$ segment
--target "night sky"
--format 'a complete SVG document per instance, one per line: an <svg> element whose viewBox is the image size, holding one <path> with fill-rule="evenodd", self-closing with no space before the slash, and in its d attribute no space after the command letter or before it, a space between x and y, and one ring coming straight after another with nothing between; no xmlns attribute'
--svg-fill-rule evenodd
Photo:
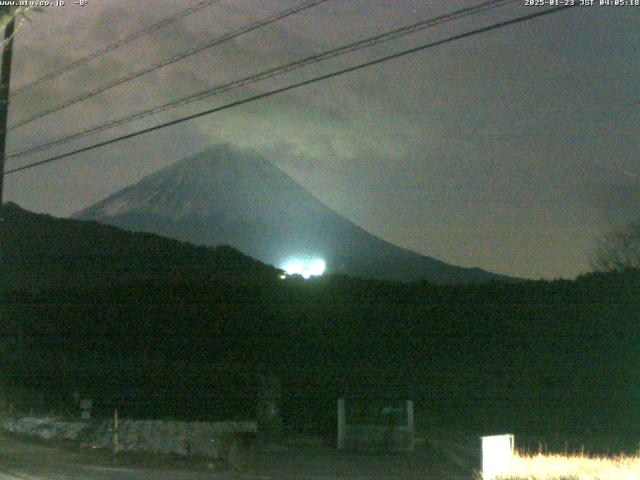
<svg viewBox="0 0 640 480"><path fill-rule="evenodd" d="M229 142L258 150L336 211L388 241L447 262L527 278L571 278L588 270L594 239L612 226L637 219L640 202L640 7L593 7L577 8L452 43L91 152L5 177L5 198L34 211L65 217L212 143ZM474 1L334 0L135 80L10 133L8 153L238 78L383 31L478 3ZM197 2L92 0L83 8L68 0L67 6L46 8L21 24L16 37L12 78L14 88ZM223 0L212 6L21 95L10 104L10 123L214 37L301 2L286 0ZM8 162L7 169L120 134L414 46L536 10L522 3L427 30L418 34L168 112L31 157Z"/></svg>

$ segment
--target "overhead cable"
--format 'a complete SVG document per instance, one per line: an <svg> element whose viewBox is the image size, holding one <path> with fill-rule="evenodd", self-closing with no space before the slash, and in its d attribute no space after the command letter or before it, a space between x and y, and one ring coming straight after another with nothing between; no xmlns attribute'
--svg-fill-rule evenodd
<svg viewBox="0 0 640 480"><path fill-rule="evenodd" d="M220 1L221 0L204 0L188 8L182 10L154 24L132 33L120 39L113 43L60 67L53 71L27 83L17 89L11 94L10 99L14 98L29 90L39 85L55 78L94 59L106 54L136 40L141 37L153 32L205 8Z"/></svg>
<svg viewBox="0 0 640 480"><path fill-rule="evenodd" d="M346 68L337 71L266 92L190 115L101 142L19 167L4 171L4 175L8 175L60 160L75 155L113 144L184 122L209 115L232 108L326 80L388 61L399 58L431 48L473 36L549 15L575 7L575 5L563 5L504 21L432 42Z"/></svg>
<svg viewBox="0 0 640 480"><path fill-rule="evenodd" d="M255 30L328 1L330 0L310 0L303 3L270 16L234 31L215 38L205 43L174 55L169 58L118 78L93 90L79 95L59 104L53 106L21 120L9 126L7 130L13 130L31 123L43 117L66 108L77 103L88 99L115 87L143 76L164 67L231 40L247 33Z"/></svg>
<svg viewBox="0 0 640 480"><path fill-rule="evenodd" d="M468 16L474 15L512 3L520 0L491 0L477 5L401 27L320 53L273 68L196 93L181 98L158 106L143 110L84 130L77 133L56 139L9 155L7 159L13 159L25 156L57 146L134 121L210 97L287 73L310 65L397 39L401 37L415 33L419 31Z"/></svg>

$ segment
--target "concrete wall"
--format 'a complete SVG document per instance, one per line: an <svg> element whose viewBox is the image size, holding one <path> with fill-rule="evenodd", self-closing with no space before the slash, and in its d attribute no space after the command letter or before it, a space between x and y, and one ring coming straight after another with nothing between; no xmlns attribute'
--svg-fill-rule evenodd
<svg viewBox="0 0 640 480"><path fill-rule="evenodd" d="M405 404L406 424L392 424L386 425L362 423L351 424L347 416L345 398L339 398L338 403L338 427L337 446L339 450L356 450L383 449L391 451L401 451L414 450L414 421L413 402L408 400Z"/></svg>
<svg viewBox="0 0 640 480"><path fill-rule="evenodd" d="M49 417L28 417L19 418L9 417L0 417L0 429L11 432L38 437L43 439L72 440L77 440L79 436L87 427L88 423L84 421L62 421Z"/></svg>
<svg viewBox="0 0 640 480"><path fill-rule="evenodd" d="M124 419L119 421L118 432L119 451L133 451L185 455L200 455L215 458L221 458L224 449L241 434L255 434L257 429L255 422L220 422L216 423L151 420L132 420ZM7 431L28 435L50 440L75 440L80 442L81 447L102 448L112 449L114 434L111 420L93 421L63 421L48 417L31 417L13 418L5 417L0 420L0 428Z"/></svg>

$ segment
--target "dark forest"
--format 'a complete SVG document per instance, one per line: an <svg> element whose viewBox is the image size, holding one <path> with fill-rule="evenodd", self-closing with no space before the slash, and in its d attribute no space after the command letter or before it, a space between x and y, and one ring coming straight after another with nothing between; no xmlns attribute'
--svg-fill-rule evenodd
<svg viewBox="0 0 640 480"><path fill-rule="evenodd" d="M254 417L256 380L259 374L275 375L282 384L284 421L289 428L325 431L333 425L335 401L338 395L413 398L418 418L437 417L452 425L499 431L624 430L640 421L640 271L589 273L572 280L445 286L426 283L403 284L332 275L312 279L280 278L280 271L246 257L231 247L201 248L149 234L125 232L109 226L32 214L11 204L4 207L3 269L2 386L6 399L16 402L16 408L69 408L74 391L93 398L98 412L117 407L126 415L188 419L248 418Z"/></svg>

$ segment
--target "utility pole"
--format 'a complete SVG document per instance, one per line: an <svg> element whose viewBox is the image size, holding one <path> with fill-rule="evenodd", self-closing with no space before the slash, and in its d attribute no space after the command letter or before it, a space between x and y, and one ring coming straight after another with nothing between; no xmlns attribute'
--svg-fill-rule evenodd
<svg viewBox="0 0 640 480"><path fill-rule="evenodd" d="M3 191L6 149L7 125L9 102L10 80L13 43L13 37L15 25L15 15L13 15L4 28L4 45L0 70L0 208L3 201ZM0 215L0 233L2 232L2 219ZM2 238L0 234L0 242Z"/></svg>
<svg viewBox="0 0 640 480"><path fill-rule="evenodd" d="M3 193L6 148L7 122L9 103L10 75L11 71L12 49L15 24L15 15L13 15L5 26L4 31L4 45L0 69L0 321L4 315L4 297L5 269L2 263L2 250L4 239L4 221L2 213ZM6 377L3 373L2 377Z"/></svg>

